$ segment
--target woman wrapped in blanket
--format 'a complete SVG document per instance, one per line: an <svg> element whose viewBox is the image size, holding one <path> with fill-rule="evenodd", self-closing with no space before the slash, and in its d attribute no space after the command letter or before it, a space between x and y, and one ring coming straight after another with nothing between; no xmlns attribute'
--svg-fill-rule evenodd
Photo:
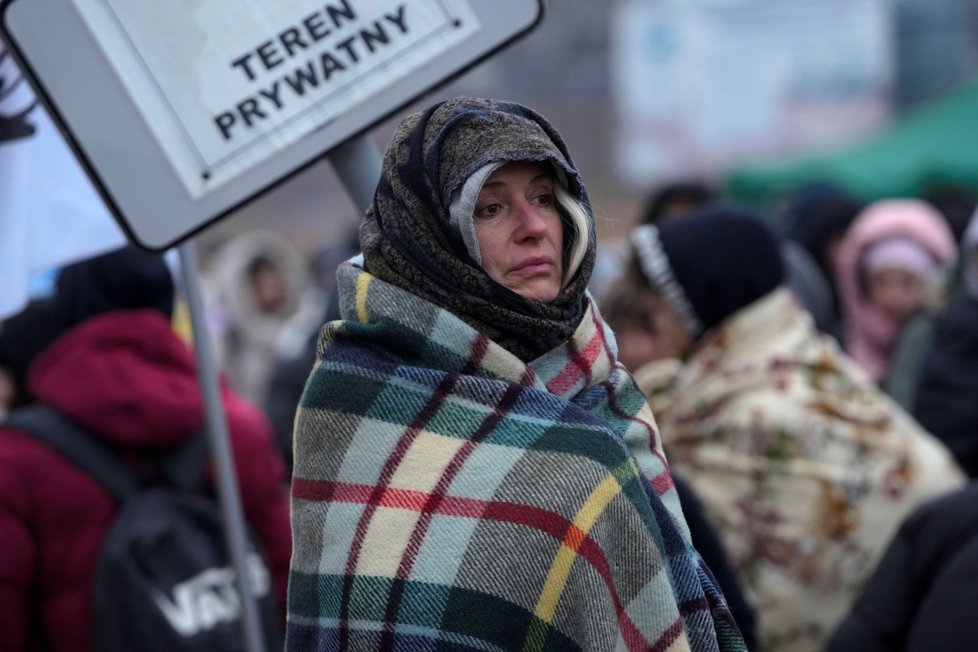
<svg viewBox="0 0 978 652"><path fill-rule="evenodd" d="M616 344L586 290L595 254L593 215L585 188L558 132L541 116L520 104L458 97L409 116L399 125L385 155L381 179L360 234L362 253L338 268L342 320L324 326L317 360L301 400L296 420L292 518L295 540L289 588L288 650L743 650L743 642L711 575L691 545L652 415L639 389L616 357Z"/></svg>

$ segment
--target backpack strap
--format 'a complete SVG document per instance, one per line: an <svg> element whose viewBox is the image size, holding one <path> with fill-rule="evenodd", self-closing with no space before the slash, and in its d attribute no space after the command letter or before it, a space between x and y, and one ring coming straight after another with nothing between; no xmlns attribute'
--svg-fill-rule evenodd
<svg viewBox="0 0 978 652"><path fill-rule="evenodd" d="M138 491L139 483L133 470L111 448L51 406L39 404L34 404L12 410L3 425L22 430L49 445L80 469L96 480L121 503Z"/></svg>
<svg viewBox="0 0 978 652"><path fill-rule="evenodd" d="M172 452L167 453L162 461L161 468L164 477L169 486L195 493L204 493L204 468L210 452L206 434L203 427L185 443Z"/></svg>
<svg viewBox="0 0 978 652"><path fill-rule="evenodd" d="M51 406L40 404L33 404L13 410L2 425L22 430L48 444L76 466L97 481L121 503L138 492L143 483L131 465L121 458L112 446L93 436L86 430ZM168 485L191 491L201 491L203 482L203 469L208 453L207 442L203 432L199 432L186 443L162 458L161 469Z"/></svg>

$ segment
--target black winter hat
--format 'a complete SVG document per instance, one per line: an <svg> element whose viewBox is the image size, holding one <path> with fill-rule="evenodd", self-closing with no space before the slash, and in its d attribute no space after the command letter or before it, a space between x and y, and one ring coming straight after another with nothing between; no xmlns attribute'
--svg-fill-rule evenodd
<svg viewBox="0 0 978 652"><path fill-rule="evenodd" d="M645 224L633 230L631 239L638 263L651 287L657 291L677 313L692 336L698 337L720 324L735 312L768 294L784 282L785 274L778 236L761 215L747 209L726 205L714 205L694 211L683 218L667 221L658 226Z"/></svg>
<svg viewBox="0 0 978 652"><path fill-rule="evenodd" d="M865 207L864 203L840 188L830 184L821 183L810 185L795 192L788 200L779 217L785 237L794 240L802 245L815 260L821 264L825 262L825 249L832 239L843 235L858 213Z"/></svg>
<svg viewBox="0 0 978 652"><path fill-rule="evenodd" d="M116 251L79 262L63 268L58 278L55 299L55 314L62 328L67 329L92 316L115 310L140 309L154 309L168 317L172 315L174 300L174 283L169 269L160 255L145 253L130 246Z"/></svg>
<svg viewBox="0 0 978 652"><path fill-rule="evenodd" d="M54 315L54 305L50 298L32 300L20 313L0 321L0 367L5 368L11 373L15 387L14 406L29 402L31 398L26 382L28 370L37 357L61 332Z"/></svg>

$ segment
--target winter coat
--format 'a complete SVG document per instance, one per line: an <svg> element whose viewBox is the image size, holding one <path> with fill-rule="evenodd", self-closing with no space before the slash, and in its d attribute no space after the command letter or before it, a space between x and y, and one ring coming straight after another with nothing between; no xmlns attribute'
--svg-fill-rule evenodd
<svg viewBox="0 0 978 652"><path fill-rule="evenodd" d="M39 618L51 650L87 652L90 639L91 597L96 559L117 507L103 487L32 436L14 429L0 428L0 645L4 652L26 651L31 619ZM157 311L113 311L88 319L63 334L39 355L29 372L28 383L36 402L50 405L112 445L131 455L143 449L164 449L181 444L200 430L205 416L192 352L173 332L167 319ZM222 393L245 516L262 543L275 587L284 599L291 548L287 494L284 483L284 464L274 447L269 424L262 413L224 386Z"/></svg>
<svg viewBox="0 0 978 652"><path fill-rule="evenodd" d="M978 629L975 625L974 612L978 597L978 484L973 483L968 487L924 505L904 522L849 614L831 639L827 652L971 652L978 647Z"/></svg>
<svg viewBox="0 0 978 652"><path fill-rule="evenodd" d="M947 307L936 323L936 333L921 366L913 412L922 425L944 442L970 477L978 477L978 359L978 212L964 233L959 257L948 284L949 303Z"/></svg>
<svg viewBox="0 0 978 652"><path fill-rule="evenodd" d="M274 231L256 230L239 234L222 245L207 266L205 282L209 326L216 338L218 358L234 389L246 399L258 405L263 404L276 359L279 340L284 327L299 309L302 292L306 284L306 270L303 256L284 236ZM268 257L284 274L287 298L274 313L265 313L260 310L253 294L247 272L249 265L259 257Z"/></svg>
<svg viewBox="0 0 978 652"><path fill-rule="evenodd" d="M913 414L924 427L944 442L970 477L978 477L978 300L965 293L960 293L950 305L939 321L933 343L922 364Z"/></svg>
<svg viewBox="0 0 978 652"><path fill-rule="evenodd" d="M804 247L793 241L787 239L783 241L781 249L785 267L786 277L785 282L796 298L808 311L813 316L817 329L838 339L840 326L834 303L832 289L818 265Z"/></svg>
<svg viewBox="0 0 978 652"><path fill-rule="evenodd" d="M723 593L729 608L739 628L748 651L757 650L756 633L756 615L753 607L747 599L739 577L734 570L716 531L706 516L702 504L687 480L672 469L671 474L678 494L683 513L690 531L691 540L695 548L709 568Z"/></svg>
<svg viewBox="0 0 978 652"><path fill-rule="evenodd" d="M311 328L300 340L298 336L301 331L295 332L296 340L284 346L280 340L279 353L274 363L263 407L273 426L278 444L288 466L290 476L293 460L293 433L295 416L302 393L315 361L318 348L319 335L324 324L339 318L338 293L335 286L319 302L321 310L315 328Z"/></svg>
<svg viewBox="0 0 978 652"><path fill-rule="evenodd" d="M650 398L671 467L688 480L703 504L758 610L759 648L767 652L819 650L838 623L902 519L921 502L962 485L965 480L946 449L889 400L853 362L841 354L834 340L816 331L810 315L802 309L784 286L736 312L700 344L685 362L652 363L636 372L636 379Z"/></svg>

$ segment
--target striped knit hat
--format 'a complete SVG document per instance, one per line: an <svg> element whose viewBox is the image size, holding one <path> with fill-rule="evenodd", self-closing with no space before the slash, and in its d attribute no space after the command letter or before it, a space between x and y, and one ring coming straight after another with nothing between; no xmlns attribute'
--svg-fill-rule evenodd
<svg viewBox="0 0 978 652"><path fill-rule="evenodd" d="M631 241L638 265L649 284L666 302L678 316L691 337L697 338L720 324L734 313L772 291L784 282L785 274L778 237L761 216L741 208L719 205L699 209L684 217L666 221L660 225L642 225L631 231Z"/></svg>

